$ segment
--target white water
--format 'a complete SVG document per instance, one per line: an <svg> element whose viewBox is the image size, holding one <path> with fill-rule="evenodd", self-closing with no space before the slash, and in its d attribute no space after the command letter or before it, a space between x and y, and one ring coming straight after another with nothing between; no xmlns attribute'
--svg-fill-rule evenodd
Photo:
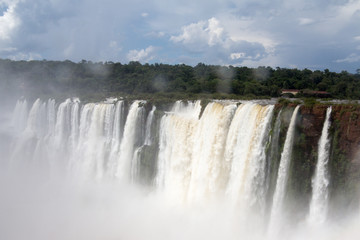
<svg viewBox="0 0 360 240"><path fill-rule="evenodd" d="M318 145L318 156L317 163L314 176L312 180L312 196L310 204L310 208L309 212L308 221L310 225L319 225L323 224L326 220L327 216L328 205L329 191L328 187L329 185L329 180L328 165L330 150L330 140L329 136L330 120L332 109L331 107L327 107L326 116L323 127L321 136Z"/></svg>
<svg viewBox="0 0 360 240"><path fill-rule="evenodd" d="M181 102L176 102L172 110L161 119L160 130L160 141L158 163L158 172L156 182L159 188L166 192L171 201L180 202L185 202L186 200L191 177L191 168L193 149L196 140L194 132L195 133L199 122L198 118L201 110L200 101L196 101L198 102L185 104Z"/></svg>
<svg viewBox="0 0 360 240"><path fill-rule="evenodd" d="M286 136L286 138L281 156L278 172L276 186L273 198L273 202L271 210L269 229L270 236L277 236L281 232L281 228L284 228L285 223L283 219L282 220L283 207L286 190L288 178L288 175L292 153L292 149L293 145L295 131L296 121L299 109L298 105L293 112Z"/></svg>
<svg viewBox="0 0 360 240"><path fill-rule="evenodd" d="M279 142L280 134L281 120L282 108L278 113L276 119L273 131L273 133L270 139L270 150L266 167L267 168L266 173L266 189L267 191L271 191L273 186L273 181L276 180L277 175L274 175L274 177L271 176L271 170L273 165L275 165L275 161L277 161L280 156L279 149ZM269 204L268 202L268 205L272 204L271 199Z"/></svg>
<svg viewBox="0 0 360 240"><path fill-rule="evenodd" d="M152 137L151 132L153 121L154 115L156 108L157 107L153 106L152 109L148 115L146 122L146 127L145 136L144 145L150 146L151 144L152 146Z"/></svg>
<svg viewBox="0 0 360 240"><path fill-rule="evenodd" d="M134 177L134 175L137 171L138 166L138 162L133 162L134 152L138 139L141 129L141 120L143 109L144 108L140 106L141 102L136 100L131 106L125 123L124 132L123 138L120 147L120 155L118 163L117 171L115 176L120 179L128 180Z"/></svg>
<svg viewBox="0 0 360 240"><path fill-rule="evenodd" d="M275 235L288 227L283 221L283 207L294 136L295 123L298 115L299 106L293 112L281 156L270 219L266 221L266 198L268 187L267 158L272 121L274 117L274 105L262 105L252 102L210 102L203 110L200 101L190 102L176 102L171 109L162 110L154 106L147 112L143 101L134 101L131 105L121 101L82 104L76 99L69 99L57 105L54 100L45 101L37 100L29 111L27 101L19 101L14 111L14 140L10 162L13 169L25 165L23 174L13 175L14 179L27 174L28 166L41 169L35 173L48 171L50 180L54 174L64 175L59 185L47 179L39 184L28 183L29 186L5 188L5 199L0 200L2 208L13 207L11 199L24 200L26 205L19 205L16 217L30 239L217 239L288 239L288 235ZM155 150L153 162L155 173L148 183L151 194L144 195L137 190L140 174L150 163L143 162L142 156L146 148ZM290 239L329 239L335 228L325 234L307 232L300 228ZM14 226L15 218L11 213L6 226ZM33 237L35 233L25 227L32 226L40 237ZM47 229L58 231L59 237L52 235ZM41 216L33 224L28 223L35 216ZM274 125L280 130L279 116ZM10 234L21 234L15 231L4 230ZM268 236L263 230L268 224ZM22 189L14 195L13 189ZM319 152L323 149L319 142ZM52 221L46 221L48 215ZM63 184L65 189L58 188ZM0 181L5 186L6 181Z"/></svg>
<svg viewBox="0 0 360 240"><path fill-rule="evenodd" d="M226 143L225 160L231 164L231 169L229 177L229 183L226 190L227 194L235 205L240 204L246 209L256 207L260 211L264 210L265 198L265 172L266 160L265 150L268 133L270 129L269 125L271 121L273 106L262 106L255 104L243 104L238 108L231 125Z"/></svg>
<svg viewBox="0 0 360 240"><path fill-rule="evenodd" d="M224 106L218 103L209 103L206 107L196 127L193 131L193 139L195 139L192 150L191 161L191 175L188 192L188 202L202 202L211 199L212 197L225 189L227 177L229 171L229 167L227 163L223 161L227 134L231 120L236 108L236 106L232 104L227 106Z"/></svg>
<svg viewBox="0 0 360 240"><path fill-rule="evenodd" d="M107 174L110 178L115 176L115 174L117 170L117 165L120 152L120 146L122 135L122 120L124 117L123 101L116 102L114 116L113 129L111 141L111 147L109 155L109 159L107 165Z"/></svg>
<svg viewBox="0 0 360 240"><path fill-rule="evenodd" d="M12 119L12 124L18 132L22 132L25 129L26 125L27 118L28 112L28 105L26 100L20 101L21 100L17 101Z"/></svg>

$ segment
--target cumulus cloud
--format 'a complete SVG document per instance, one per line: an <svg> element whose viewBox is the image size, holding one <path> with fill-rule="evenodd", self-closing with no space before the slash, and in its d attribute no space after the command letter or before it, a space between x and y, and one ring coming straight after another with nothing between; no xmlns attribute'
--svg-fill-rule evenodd
<svg viewBox="0 0 360 240"><path fill-rule="evenodd" d="M360 21L360 0L354 0L300 0L291 1L281 0L266 1L260 0L244 0L240 1L226 0L185 0L181 2L158 0L151 1L139 0L108 0L104 3L96 0L53 0L49 1L37 0L0 0L0 58L6 58L27 59L40 58L60 60L67 59L78 61L85 59L95 61L126 61L132 59L157 62L195 64L202 62L210 64L224 64L257 66L265 64L271 66L309 68L328 68L335 71L358 69L358 63L350 53L359 50L360 30L358 26ZM349 54L347 58L341 59L337 56L345 56ZM152 46L143 50L143 46Z"/></svg>
<svg viewBox="0 0 360 240"><path fill-rule="evenodd" d="M205 21L201 21L184 26L183 26L179 35L174 35L169 39L173 42L182 46L187 50L191 52L204 54L206 58L216 63L225 64L237 64L246 59L258 59L264 57L273 51L275 45L272 40L261 37L255 33L250 34L247 28L238 28L234 30L227 28L228 24L223 24L218 18L213 17Z"/></svg>
<svg viewBox="0 0 360 240"><path fill-rule="evenodd" d="M129 27L143 13L147 13L146 9L149 5L145 0L134 0L130 2L118 1L109 0L105 3L94 0L81 0L77 1L63 0L41 1L43 0L16 0L11 1L6 13L0 17L0 48L14 48L16 51L9 53L4 52L0 53L0 58L11 58L15 56L30 56L41 56L42 58L59 60L66 59L77 61L84 59L95 61L101 61L105 60L114 61L127 61L126 52L131 49L128 45L124 52L118 49L122 49L125 43L139 44L143 38L142 33L148 32L148 30L139 31L137 27ZM11 39L6 42L1 40L6 36L10 36L11 32ZM118 45L108 44L114 40ZM8 24L13 21L15 24Z"/></svg>
<svg viewBox="0 0 360 240"><path fill-rule="evenodd" d="M147 62L153 59L154 58L155 48L156 47L150 46L145 49L137 50L130 50L128 54L127 55L128 60L131 61Z"/></svg>
<svg viewBox="0 0 360 240"><path fill-rule="evenodd" d="M0 41L3 40L10 40L11 36L12 36L14 31L20 24L20 20L15 13L15 9L17 5L18 1L0 1L0 4L4 6L5 11L0 16Z"/></svg>
<svg viewBox="0 0 360 240"><path fill-rule="evenodd" d="M182 33L177 36L171 36L170 40L176 43L181 43L191 50L196 51L200 51L209 46L213 46L217 44L224 45L227 39L226 35L223 28L220 25L219 21L215 18L211 18L206 21L201 21L182 27Z"/></svg>

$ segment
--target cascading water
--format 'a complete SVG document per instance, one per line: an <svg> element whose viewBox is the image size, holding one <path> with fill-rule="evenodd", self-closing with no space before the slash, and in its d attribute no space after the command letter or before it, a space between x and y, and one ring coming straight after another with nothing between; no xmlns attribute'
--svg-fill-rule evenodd
<svg viewBox="0 0 360 240"><path fill-rule="evenodd" d="M270 151L268 155L267 163L266 168L266 188L268 200L269 200L268 205L272 205L271 198L269 198L273 192L275 187L277 174L278 165L278 160L280 160L279 145L280 136L281 120L282 108L278 113L276 119L274 127L273 132L270 139ZM275 173L272 175L273 171Z"/></svg>
<svg viewBox="0 0 360 240"><path fill-rule="evenodd" d="M189 102L188 105L178 101L174 105L171 111L162 117L160 128L160 140L158 164L158 172L156 180L158 187L163 189L172 200L182 202L186 201L188 189L191 177L191 163L193 151L192 150L196 140L195 138L195 134L199 119L198 119L201 109L200 101L193 103Z"/></svg>
<svg viewBox="0 0 360 240"><path fill-rule="evenodd" d="M151 130L153 122L154 115L156 108L157 107L153 106L152 109L149 114L146 121L146 127L145 136L144 145L150 146L152 143L151 134Z"/></svg>
<svg viewBox="0 0 360 240"><path fill-rule="evenodd" d="M231 163L231 169L229 177L229 183L227 187L226 193L232 200L235 205L240 202L245 208L254 207L264 208L265 194L264 188L265 184L265 172L266 160L265 150L266 146L265 142L267 138L273 110L273 106L262 106L255 104L244 104L238 108L231 125L226 143L225 161Z"/></svg>
<svg viewBox="0 0 360 240"><path fill-rule="evenodd" d="M132 162L134 155L134 150L136 150L137 143L141 137L141 119L144 108L140 106L142 102L136 100L131 106L127 117L124 129L124 133L122 141L120 147L120 156L116 173L116 177L120 179L125 179L134 178L139 167L137 162Z"/></svg>
<svg viewBox="0 0 360 240"><path fill-rule="evenodd" d="M191 154L191 176L189 184L188 197L188 202L201 202L212 197L217 193L222 191L226 185L226 180L229 169L227 164L223 161L223 157L228 129L235 110L236 106L232 104L225 106L218 103L209 103L206 107L196 127L192 133L195 139Z"/></svg>
<svg viewBox="0 0 360 240"><path fill-rule="evenodd" d="M269 232L270 236L277 235L280 231L281 225L283 225L282 219L282 213L286 189L288 178L290 164L295 131L296 121L299 109L298 105L293 112L286 136L286 138L281 156L280 164L279 166L277 179L276 186L273 198L273 202L271 212L269 226Z"/></svg>
<svg viewBox="0 0 360 240"><path fill-rule="evenodd" d="M294 109L286 135L281 117L284 113L272 104L259 104L254 101L211 101L203 107L200 101L176 101L170 109L166 104L159 106L152 106L145 101L135 101L131 103L116 100L97 103L82 104L78 99L68 99L57 105L54 100L42 101L37 99L29 110L26 100L17 101L12 122L14 129L14 134L10 165L14 167L36 165L45 165L44 169L52 174L59 169L72 181L79 181L80 185L95 182L105 186L109 183L116 185L115 190L122 184L133 186L146 186L149 191L170 205L182 206L183 215L189 210L185 206L213 206L214 214L213 218L224 221L223 232L227 232L232 225L236 230L240 224L245 234L255 234L255 239L274 238L282 238L277 234L287 227L283 220L285 198L292 155L296 121L299 114L299 105ZM331 108L328 108L318 149L319 157L313 182L313 192L308 222L322 222L326 219L329 173L327 169L327 162L329 158L329 132ZM78 202L87 205L87 195ZM161 215L164 205L161 205L155 215ZM261 230L268 226L268 235ZM100 204L107 203L106 195ZM241 236L241 233L235 231L234 236ZM128 192L118 197L120 201ZM126 216L127 209L122 209ZM283 149L280 157L279 149ZM267 215L270 211L269 222ZM138 208L139 202L134 204Z"/></svg>
<svg viewBox="0 0 360 240"><path fill-rule="evenodd" d="M26 100L20 101L22 100L18 100L15 107L12 120L12 125L15 127L16 131L21 132L25 129L26 125L28 110L28 105Z"/></svg>
<svg viewBox="0 0 360 240"><path fill-rule="evenodd" d="M120 152L120 146L122 135L122 121L124 113L123 107L124 103L123 101L118 101L115 107L113 127L111 142L111 145L109 155L109 159L107 165L107 175L110 177L114 177L117 170L117 165Z"/></svg>
<svg viewBox="0 0 360 240"><path fill-rule="evenodd" d="M330 140L329 136L330 120L332 109L331 107L327 107L326 116L321 135L318 145L318 156L315 174L312 180L312 195L308 219L309 224L314 225L323 224L326 220L327 211L328 205L328 201L329 189L328 191L329 181L328 165L330 150Z"/></svg>

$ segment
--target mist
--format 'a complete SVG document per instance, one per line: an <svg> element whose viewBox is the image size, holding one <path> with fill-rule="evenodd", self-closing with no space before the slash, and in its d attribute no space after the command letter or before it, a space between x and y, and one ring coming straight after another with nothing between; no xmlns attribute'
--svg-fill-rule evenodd
<svg viewBox="0 0 360 240"><path fill-rule="evenodd" d="M215 155L227 150L219 145L213 144L212 139L227 142L235 126L230 125L230 120L242 123L241 114L258 112L264 115L255 115L266 125L257 125L258 133L250 133L242 138L260 138L263 134L265 140L267 118L272 116L272 104L258 105L252 102L242 102L242 107L238 108L233 102L209 103L201 118L197 119L201 107L199 102L185 104L180 102L175 103L164 118L154 118L154 122L146 123L148 113L143 106L144 102L131 103L128 110L120 111L120 101L92 103L81 105L77 99L70 99L56 104L53 100L28 102L24 119L18 114L23 112L24 107L14 111L15 103L8 107L2 109L0 134L1 138L0 199L0 239L149 239L230 239L356 239L360 233L360 219L357 207L350 215L339 218L328 217L324 224L309 224L304 213L304 219L293 219L300 214L286 210L296 208L297 203L287 202L288 208L284 208L281 214L285 219L276 235L269 234L270 212L257 207L257 202L261 203L261 195L248 196L240 195L237 190L250 195L254 192L235 188L237 182L222 188L222 181L228 177L230 183L235 170L230 174L224 165L220 175L214 174L220 166L223 155L211 156L209 148L217 149ZM151 173L151 169L141 164L144 160L134 153L127 153L128 159L112 149L126 149L124 141L143 155L149 156L149 149L159 148L157 164L164 160L164 170L158 167L154 177ZM128 166L130 178L119 178L119 164L113 171L109 171L112 154L118 154L115 159L132 160L132 165ZM116 114L123 114L117 118L121 123L123 135L122 142L112 142L115 135L106 126L115 122ZM143 141L145 130L138 130L136 134L130 136L135 127L140 128L151 126L152 143L147 144ZM71 124L79 124L77 146L72 149L71 131L75 131ZM291 110L280 116L285 124L290 124ZM236 126L243 131L253 127L250 114L248 124ZM242 151L247 151L251 156L253 149L262 147L255 144L247 149L242 145ZM205 163L214 172L209 174L200 171ZM155 180L162 176L163 186L157 185ZM73 119L74 110L78 109L79 119ZM220 162L213 164L202 162L207 159ZM167 159L177 163L173 166L167 166ZM135 118L138 125L131 127L127 122L133 122ZM85 154L95 147L94 155ZM226 159L232 159L230 153L224 155ZM176 144L175 140L181 142L184 137L183 145ZM190 178L186 175L190 170L193 174ZM160 140L156 140L157 133L161 135ZM24 100L19 100L18 105L24 104ZM171 146L172 155L167 156ZM139 180L136 176L149 178ZM207 123L213 127L210 132ZM109 143L106 134L110 134ZM138 172L147 174L138 176ZM55 114L50 122L51 114ZM225 135L224 129L229 129ZM191 138L197 136L196 140Z"/></svg>

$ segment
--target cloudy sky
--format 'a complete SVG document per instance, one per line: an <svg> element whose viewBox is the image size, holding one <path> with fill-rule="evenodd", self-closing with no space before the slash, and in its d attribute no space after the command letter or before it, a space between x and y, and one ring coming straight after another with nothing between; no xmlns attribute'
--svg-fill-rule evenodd
<svg viewBox="0 0 360 240"><path fill-rule="evenodd" d="M199 63L255 67L260 66L319 69L328 68L332 71L346 70L353 73L360 68L360 0L184 0L178 1L168 0L17 0L0 0L0 58L8 58L16 60L63 60L67 59L77 62L82 60L126 62L133 61L153 63L157 62L173 64L183 63L193 65Z"/></svg>

